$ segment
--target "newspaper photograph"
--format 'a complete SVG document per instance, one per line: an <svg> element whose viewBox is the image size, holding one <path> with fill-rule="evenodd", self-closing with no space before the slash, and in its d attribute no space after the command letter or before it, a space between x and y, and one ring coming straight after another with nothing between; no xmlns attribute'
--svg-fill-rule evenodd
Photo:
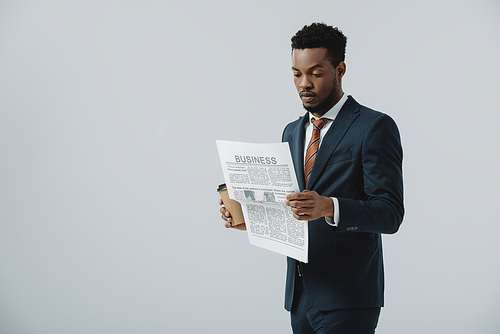
<svg viewBox="0 0 500 334"><path fill-rule="evenodd" d="M281 143L259 144L217 140L216 142L229 198L238 201L241 205L250 244L260 247L285 255L305 263L308 261L308 222L296 220L293 216L291 208L285 205L285 196L299 191L298 184L288 143Z"/></svg>

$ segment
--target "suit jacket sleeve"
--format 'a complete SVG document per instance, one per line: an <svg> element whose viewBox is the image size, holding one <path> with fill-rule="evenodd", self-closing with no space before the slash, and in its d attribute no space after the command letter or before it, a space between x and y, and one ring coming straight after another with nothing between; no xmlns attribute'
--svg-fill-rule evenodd
<svg viewBox="0 0 500 334"><path fill-rule="evenodd" d="M403 203L402 158L402 151L398 129L393 119L384 114L379 114L367 128L363 138L360 152L361 156L363 191L361 198L350 198L338 197L340 212L340 219L338 231L355 232L389 233L396 233L402 221L404 212Z"/></svg>

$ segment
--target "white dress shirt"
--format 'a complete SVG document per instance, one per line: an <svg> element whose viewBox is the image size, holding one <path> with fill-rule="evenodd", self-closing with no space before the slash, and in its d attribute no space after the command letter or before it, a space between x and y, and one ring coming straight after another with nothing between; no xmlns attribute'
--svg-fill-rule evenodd
<svg viewBox="0 0 500 334"><path fill-rule="evenodd" d="M340 100L328 111L320 118L326 118L330 120L320 129L320 148L325 135L328 131L334 120L343 106L347 100L347 95L344 93ZM312 123L311 119L318 119L309 111L309 121L306 125L305 132L304 155L306 155L307 147L312 135L313 129ZM338 199L334 197L331 197L333 201L334 205L334 216L333 221L330 217L325 217L327 223L333 226L338 226L340 219L340 213Z"/></svg>

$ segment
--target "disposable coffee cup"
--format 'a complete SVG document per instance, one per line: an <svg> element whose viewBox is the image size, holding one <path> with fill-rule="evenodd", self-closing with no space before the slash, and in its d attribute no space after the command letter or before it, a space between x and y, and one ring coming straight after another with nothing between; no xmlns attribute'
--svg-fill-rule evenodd
<svg viewBox="0 0 500 334"><path fill-rule="evenodd" d="M239 225L245 223L242 210L240 203L236 201L229 198L229 196L226 185L225 183L219 185L217 190L219 193L224 205L226 208L226 210L230 212L232 220L231 224L234 226Z"/></svg>

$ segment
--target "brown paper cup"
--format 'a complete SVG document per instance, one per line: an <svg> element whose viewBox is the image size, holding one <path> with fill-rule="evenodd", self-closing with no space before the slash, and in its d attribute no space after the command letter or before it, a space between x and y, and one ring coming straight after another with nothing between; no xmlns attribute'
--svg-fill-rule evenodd
<svg viewBox="0 0 500 334"><path fill-rule="evenodd" d="M230 212L232 219L232 223L231 221L232 226L234 226L245 223L242 210L240 203L236 201L229 198L228 192L226 188L224 187L225 188L218 191L225 207L226 207L226 210Z"/></svg>

